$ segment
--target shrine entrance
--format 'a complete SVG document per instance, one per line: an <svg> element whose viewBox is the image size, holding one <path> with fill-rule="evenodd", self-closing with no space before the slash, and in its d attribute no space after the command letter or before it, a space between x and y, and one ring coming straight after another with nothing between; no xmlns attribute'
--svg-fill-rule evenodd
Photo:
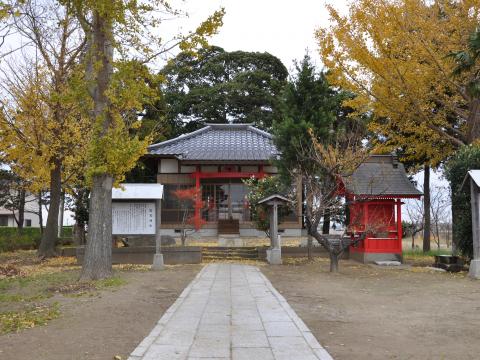
<svg viewBox="0 0 480 360"><path fill-rule="evenodd" d="M208 222L215 222L221 220L235 220L239 222L250 221L250 214L246 197L248 189L241 181L241 179L224 179L214 180L210 179L201 183L203 208L202 209L202 219Z"/></svg>

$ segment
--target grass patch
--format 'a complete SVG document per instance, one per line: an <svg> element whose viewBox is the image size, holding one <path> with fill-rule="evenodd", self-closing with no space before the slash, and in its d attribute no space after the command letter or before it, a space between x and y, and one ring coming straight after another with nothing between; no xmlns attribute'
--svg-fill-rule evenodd
<svg viewBox="0 0 480 360"><path fill-rule="evenodd" d="M21 251L0 253L0 334L18 331L40 325L44 325L50 320L60 316L60 305L65 297L98 296L101 290L111 290L125 285L127 281L123 276L124 272L143 270L141 266L115 266L115 274L112 278L85 282L78 281L81 269L76 263L76 259L72 257L57 257L46 260L41 260L36 257L35 250L23 250Z"/></svg>
<svg viewBox="0 0 480 360"><path fill-rule="evenodd" d="M0 279L0 303L8 303L23 302L27 305L31 302L47 299L53 296L55 287L67 284L75 283L78 278L78 271L71 270L73 271L68 271L53 273L49 273L24 277L16 277Z"/></svg>
<svg viewBox="0 0 480 360"><path fill-rule="evenodd" d="M434 256L439 255L451 255L451 250L447 249L437 249L428 251L424 253L422 250L418 249L419 250L403 250L403 256L404 262L408 263L415 266L430 266L435 262Z"/></svg>
<svg viewBox="0 0 480 360"><path fill-rule="evenodd" d="M32 296L26 296L18 294L13 294L3 293L1 294L0 295L0 303L5 302L3 303L12 302L29 302L36 301L48 298L48 294L39 294Z"/></svg>
<svg viewBox="0 0 480 360"><path fill-rule="evenodd" d="M115 287L119 287L124 285L128 282L126 280L120 277L113 277L111 278L94 281L94 285L97 290L105 289Z"/></svg>
<svg viewBox="0 0 480 360"><path fill-rule="evenodd" d="M91 291L123 286L128 282L124 279L117 276L111 278L89 282L78 282L79 274L79 270L71 270L67 271L43 274L24 277L19 277L0 279L0 291L4 292L0 295L0 302L13 301L31 301L51 297L54 293L69 294L77 293L82 294Z"/></svg>
<svg viewBox="0 0 480 360"><path fill-rule="evenodd" d="M417 250L404 250L403 253L404 256L413 257L424 257L428 256L429 257L433 257L439 255L450 255L452 254L451 250L447 249L439 249L431 250L427 252L423 252L423 251L419 249Z"/></svg>
<svg viewBox="0 0 480 360"><path fill-rule="evenodd" d="M12 332L17 332L21 330L34 327L40 325L45 325L51 320L60 316L59 304L55 303L50 305L45 305L31 306L19 311L9 311L0 313L0 333L4 334Z"/></svg>

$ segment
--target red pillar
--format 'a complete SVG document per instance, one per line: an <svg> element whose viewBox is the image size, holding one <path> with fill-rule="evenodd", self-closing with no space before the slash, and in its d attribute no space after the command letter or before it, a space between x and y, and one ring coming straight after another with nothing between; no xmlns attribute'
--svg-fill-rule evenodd
<svg viewBox="0 0 480 360"><path fill-rule="evenodd" d="M364 230L366 233L369 229L368 230L369 220L369 216L368 211L369 201L367 200L365 200L363 204L364 214L363 212L364 218ZM368 234L363 241L363 250L368 252L369 245L369 241Z"/></svg>
<svg viewBox="0 0 480 360"><path fill-rule="evenodd" d="M259 170L258 177L261 179L265 177L264 169L264 165L259 165Z"/></svg>
<svg viewBox="0 0 480 360"><path fill-rule="evenodd" d="M202 198L200 184L200 166L196 166L195 176L195 180L196 198L194 206L194 222L195 230L199 230L200 229L201 221L201 208Z"/></svg>
<svg viewBox="0 0 480 360"><path fill-rule="evenodd" d="M397 208L397 231L398 245L398 249L401 253L402 249L402 239L403 235L402 230L401 208L401 204L402 205L401 199L397 199L397 204L396 202Z"/></svg>

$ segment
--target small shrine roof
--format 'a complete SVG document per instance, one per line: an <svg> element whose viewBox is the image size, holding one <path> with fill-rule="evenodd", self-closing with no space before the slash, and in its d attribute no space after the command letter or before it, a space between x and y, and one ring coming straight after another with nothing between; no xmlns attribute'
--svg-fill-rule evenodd
<svg viewBox="0 0 480 360"><path fill-rule="evenodd" d="M386 198L419 197L424 194L417 189L407 176L404 166L399 162L395 156L391 155L372 155L358 167L351 177L344 180L345 185L347 192L359 196L381 198Z"/></svg>
<svg viewBox="0 0 480 360"><path fill-rule="evenodd" d="M279 152L274 144L272 135L248 124L210 124L198 130L167 141L162 142L149 146L149 155L170 156L183 160L200 161L268 161L275 159L279 156Z"/></svg>
<svg viewBox="0 0 480 360"><path fill-rule="evenodd" d="M286 203L292 202L291 201L291 200L284 196L279 194L274 194L272 195L271 195L258 201L258 204L267 203L271 201L280 201Z"/></svg>

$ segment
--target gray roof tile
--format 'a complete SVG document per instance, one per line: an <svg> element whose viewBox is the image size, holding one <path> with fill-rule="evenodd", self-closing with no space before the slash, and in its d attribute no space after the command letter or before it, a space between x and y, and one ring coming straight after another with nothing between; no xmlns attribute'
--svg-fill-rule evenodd
<svg viewBox="0 0 480 360"><path fill-rule="evenodd" d="M247 124L210 124L203 128L182 136L150 146L148 151L152 155L176 156L184 160L203 161L201 160L209 161L216 160L223 161L228 160L243 161L247 160L252 161L267 161L277 157L279 153L273 142L272 135L259 129Z"/></svg>
<svg viewBox="0 0 480 360"><path fill-rule="evenodd" d="M392 155L372 155L365 162L361 164L351 177L345 180L347 190L352 193L358 195L383 196L401 195L408 196L421 196L422 192L417 189L408 178L404 166L400 163Z"/></svg>

